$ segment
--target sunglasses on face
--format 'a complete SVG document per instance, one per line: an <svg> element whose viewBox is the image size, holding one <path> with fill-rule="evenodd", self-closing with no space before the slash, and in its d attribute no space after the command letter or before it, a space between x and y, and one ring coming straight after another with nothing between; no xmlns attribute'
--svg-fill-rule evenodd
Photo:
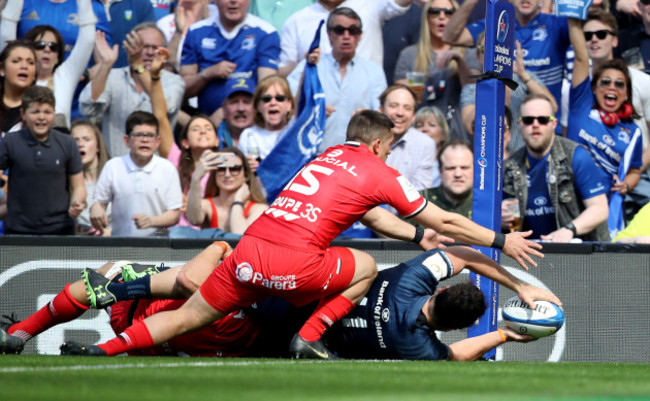
<svg viewBox="0 0 650 401"><path fill-rule="evenodd" d="M279 102L283 102L287 100L288 99L287 96L283 95L274 95L276 96L268 95L264 95L260 97L260 99L262 102L267 103L271 102L272 99L275 98L275 100Z"/></svg>
<svg viewBox="0 0 650 401"><path fill-rule="evenodd" d="M59 44L54 42L38 41L33 43L36 50L42 50L46 48L47 46L53 52L57 52L59 49Z"/></svg>
<svg viewBox="0 0 650 401"><path fill-rule="evenodd" d="M154 139L157 135L154 133L136 132L132 132L130 135L131 137L141 139Z"/></svg>
<svg viewBox="0 0 650 401"><path fill-rule="evenodd" d="M221 176L225 175L227 170L228 171L229 171L231 176L237 176L241 173L243 169L243 165L235 165L237 166L227 167L217 167L217 174Z"/></svg>
<svg viewBox="0 0 650 401"><path fill-rule="evenodd" d="M603 77L598 81L598 85L601 87L608 87L613 83L616 89L622 90L625 89L626 85L624 81L620 80L613 81L611 78L607 77Z"/></svg>
<svg viewBox="0 0 650 401"><path fill-rule="evenodd" d="M344 27L340 25L337 25L329 29L331 31L335 34L339 36L343 35L346 31L352 36L357 36L361 34L362 33L362 29L358 26L354 25L348 27Z"/></svg>
<svg viewBox="0 0 650 401"><path fill-rule="evenodd" d="M607 36L610 33L613 37L614 35L613 31L608 30L599 30L595 31L584 31L584 34L586 41L591 41L594 35L600 40L604 40Z"/></svg>
<svg viewBox="0 0 650 401"><path fill-rule="evenodd" d="M438 16L439 15L443 12L446 14L444 15L451 16L455 11L456 10L452 8L432 7L427 10L428 15L434 16Z"/></svg>
<svg viewBox="0 0 650 401"><path fill-rule="evenodd" d="M551 121L555 120L555 116L522 116L521 115L520 120L524 125L532 125L536 119L538 121L540 125L546 125Z"/></svg>

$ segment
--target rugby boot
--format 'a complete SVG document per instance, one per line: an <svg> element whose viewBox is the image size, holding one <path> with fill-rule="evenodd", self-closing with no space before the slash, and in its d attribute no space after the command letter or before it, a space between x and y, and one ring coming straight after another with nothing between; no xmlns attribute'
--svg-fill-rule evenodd
<svg viewBox="0 0 650 401"><path fill-rule="evenodd" d="M327 349L321 339L311 342L305 340L297 334L295 334L291 341L289 348L292 357L298 359L315 359L328 360L339 359L338 357Z"/></svg>
<svg viewBox="0 0 650 401"><path fill-rule="evenodd" d="M108 286L111 282L109 279L89 268L85 268L82 273L87 295L92 308L97 309L104 309L116 302L116 297L108 290Z"/></svg>
<svg viewBox="0 0 650 401"><path fill-rule="evenodd" d="M0 331L0 354L20 354L24 348L25 342L24 340L18 337L8 334L3 327Z"/></svg>
<svg viewBox="0 0 650 401"><path fill-rule="evenodd" d="M162 263L159 265L147 265L135 263L130 263L122 265L122 278L124 282L133 281L140 278L144 277L148 275L152 275L157 274L163 271L169 269Z"/></svg>
<svg viewBox="0 0 650 401"><path fill-rule="evenodd" d="M86 345L79 343L75 341L69 341L61 345L60 349L61 355L82 356L107 356L107 352L95 345Z"/></svg>

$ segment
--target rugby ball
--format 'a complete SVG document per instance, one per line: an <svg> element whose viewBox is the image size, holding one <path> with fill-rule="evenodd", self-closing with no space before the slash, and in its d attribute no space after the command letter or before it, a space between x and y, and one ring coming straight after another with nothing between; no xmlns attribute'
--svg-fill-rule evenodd
<svg viewBox="0 0 650 401"><path fill-rule="evenodd" d="M552 335L560 329L564 324L565 316L563 309L559 306L551 302L545 301L535 301L535 309L532 309L517 296L514 296L505 303L502 309L502 317L508 327L522 334L529 335L535 338L540 338Z"/></svg>

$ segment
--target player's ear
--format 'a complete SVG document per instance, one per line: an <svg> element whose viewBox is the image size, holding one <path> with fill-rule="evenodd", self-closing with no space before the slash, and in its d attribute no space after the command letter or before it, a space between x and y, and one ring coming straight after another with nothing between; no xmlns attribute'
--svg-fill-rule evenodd
<svg viewBox="0 0 650 401"><path fill-rule="evenodd" d="M379 155L380 152L381 140L382 142L381 138L376 138L371 142L371 146L369 146L369 148L372 152L373 154L378 155Z"/></svg>

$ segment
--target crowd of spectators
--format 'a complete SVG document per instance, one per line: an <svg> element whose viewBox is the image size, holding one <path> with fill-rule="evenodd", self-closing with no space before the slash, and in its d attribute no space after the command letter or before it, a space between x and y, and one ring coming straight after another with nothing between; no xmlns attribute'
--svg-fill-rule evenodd
<svg viewBox="0 0 650 401"><path fill-rule="evenodd" d="M394 136L386 163L397 170L430 201L444 209L472 215L473 151L477 74L483 71L485 43L484 0L339 0L264 1L260 0L178 0L169 5L153 0L15 0L4 2L0 23L0 213L4 234L150 236L237 238L268 206L264 186L255 171L294 123L306 64L315 64L325 97L327 119L319 152L345 141L346 126L359 109L376 109L391 118ZM506 89L507 123L504 151L504 190L503 231L533 229L533 238L561 243L579 239L609 241L650 201L650 60L650 0L593 3L586 22L554 16L550 4L511 0L515 10L516 58L512 67L517 90ZM322 19L320 49L307 52ZM521 212L521 225L510 211L514 203ZM424 75L423 85L410 81L413 73ZM233 154L228 165L219 164L225 154ZM628 235L626 241L644 237Z"/></svg>

